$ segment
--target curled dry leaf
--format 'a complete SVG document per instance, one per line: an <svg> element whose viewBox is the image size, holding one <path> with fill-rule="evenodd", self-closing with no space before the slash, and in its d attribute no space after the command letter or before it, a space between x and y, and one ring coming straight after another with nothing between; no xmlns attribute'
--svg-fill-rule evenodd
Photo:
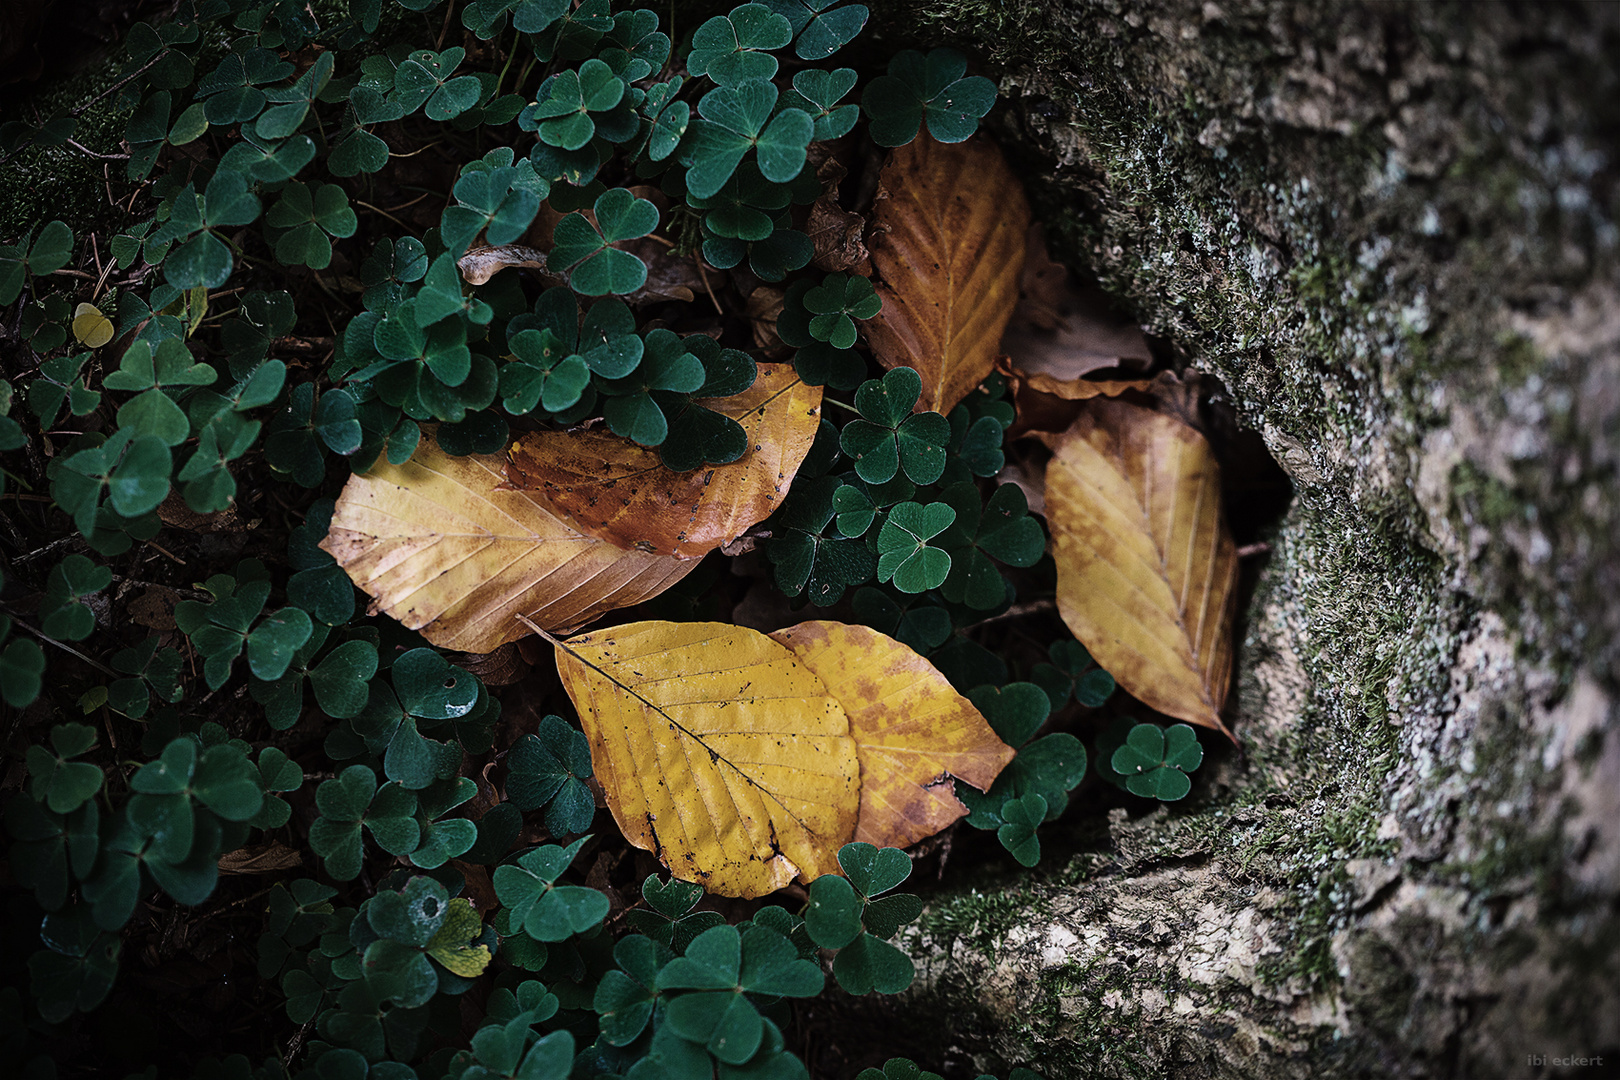
<svg viewBox="0 0 1620 1080"><path fill-rule="evenodd" d="M276 840L267 843L240 848L221 855L217 862L219 873L239 875L280 873L299 867L302 863L301 851Z"/></svg>
<svg viewBox="0 0 1620 1080"><path fill-rule="evenodd" d="M803 385L789 364L760 364L754 386L732 398L702 399L699 404L737 420L747 434L750 449L735 463L676 473L662 465L658 453L600 428L537 432L523 437L512 447L506 474L513 487L532 491L591 534L621 547L662 556L696 559L732 539L776 511L814 440L819 424L822 388Z"/></svg>
<svg viewBox="0 0 1620 1080"><path fill-rule="evenodd" d="M868 243L884 308L864 326L875 357L886 367L911 366L921 374L924 386L918 408L948 412L991 372L1002 335L1018 299L1030 211L1021 187L996 145L982 136L958 144L941 144L924 134L892 153L883 168Z"/></svg>
<svg viewBox="0 0 1620 1080"><path fill-rule="evenodd" d="M669 246L650 236L612 245L640 258L649 270L647 280L641 287L621 298L631 306L673 300L685 302L693 301L698 291L709 291L694 256L676 255Z"/></svg>
<svg viewBox="0 0 1620 1080"><path fill-rule="evenodd" d="M1031 226L1026 239L1026 258L1022 281L1022 296L1002 338L1001 350L1007 354L1014 372L1031 380L1043 380L1037 388L1052 392L1050 386L1062 385L1096 370L1151 362L1151 354L1144 334L1134 322L1114 312L1108 295L1094 286L1077 286L1069 280L1067 269L1049 257L1039 225Z"/></svg>
<svg viewBox="0 0 1620 1080"><path fill-rule="evenodd" d="M751 322L753 341L756 347L766 351L770 354L787 355L790 351L781 340L776 331L776 322L785 305L785 294L783 290L772 286L760 286L750 293L746 302L746 313Z"/></svg>
<svg viewBox="0 0 1620 1080"><path fill-rule="evenodd" d="M808 213L806 232L813 245L812 263L820 269L831 272L851 272L864 276L871 276L873 269L864 240L866 221L861 215L842 210L833 197L823 196L813 203Z"/></svg>
<svg viewBox="0 0 1620 1080"><path fill-rule="evenodd" d="M1045 494L1058 577L1057 597L1060 614L1073 633L1129 693L1160 712L1229 733L1219 718L1230 680L1237 557L1221 513L1219 466L1203 436L1169 416L1117 400L1097 398L1086 405L1075 425L1058 440L1046 474Z"/></svg>
<svg viewBox="0 0 1620 1080"><path fill-rule="evenodd" d="M517 244L498 246L481 246L472 248L456 262L464 281L474 285L484 285L497 273L509 267L521 267L542 271L549 285L567 284L565 276L547 272L546 253L539 249Z"/></svg>
<svg viewBox="0 0 1620 1080"><path fill-rule="evenodd" d="M450 663L475 675L487 686L496 687L510 685L519 681L527 675L532 665L522 656L516 643L510 642L488 653L458 653L446 657Z"/></svg>
<svg viewBox="0 0 1620 1080"><path fill-rule="evenodd" d="M797 876L806 881L838 869L836 850L853 835L859 803L860 770L847 716L816 675L797 662L789 649L754 630L714 623L639 622L573 638L557 647L557 667L591 742L593 764L618 827L633 844L657 855L674 875L725 896L758 897L782 887Z"/></svg>
<svg viewBox="0 0 1620 1080"><path fill-rule="evenodd" d="M974 706L954 690L937 668L905 645L866 626L808 620L769 635L793 651L798 660L817 675L846 712L857 747L861 773L860 809L854 839L881 847L905 847L934 834L970 812L953 794L952 776L986 792L1016 752L1000 740Z"/></svg>
<svg viewBox="0 0 1620 1080"><path fill-rule="evenodd" d="M686 575L696 562L620 549L561 520L532 493L512 490L503 485L504 457L491 455L449 456L426 433L415 454L399 467L381 460L369 473L352 475L338 499L327 538L320 544L373 600L370 611L386 613L442 648L487 653L530 632L516 617L521 614L543 628L567 632L608 612L658 595Z"/></svg>

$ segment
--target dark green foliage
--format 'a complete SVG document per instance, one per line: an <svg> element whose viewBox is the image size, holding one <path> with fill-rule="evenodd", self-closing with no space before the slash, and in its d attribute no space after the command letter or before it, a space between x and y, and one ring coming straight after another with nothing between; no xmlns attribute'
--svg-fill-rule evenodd
<svg viewBox="0 0 1620 1080"><path fill-rule="evenodd" d="M841 449L854 460L857 474L868 483L884 484L901 472L914 484L931 484L942 476L946 460L945 446L949 439L949 423L937 413L911 413L921 393L921 377L909 367L898 367L886 373L882 380L868 380L857 391L854 403L862 418L846 423L841 436Z"/></svg>
<svg viewBox="0 0 1620 1080"><path fill-rule="evenodd" d="M1039 842L1034 832L1041 822L1056 819L1067 805L1068 793L1084 776L1087 758L1083 745L1074 736L1062 731L1031 740L1052 711L1046 692L1034 683L1016 682L1001 687L981 685L969 697L1003 741L1019 751L986 794L960 784L956 790L959 797L969 808L968 824L981 829L996 829L1001 842L1024 865L1033 865L1039 858Z"/></svg>
<svg viewBox="0 0 1620 1080"><path fill-rule="evenodd" d="M519 810L530 811L546 807L545 821L548 831L558 836L583 833L589 827L595 811L594 799L584 781L592 775L589 743L581 732L556 715L548 715L542 720L538 733L526 735L509 751L506 796Z"/></svg>
<svg viewBox="0 0 1620 1080"><path fill-rule="evenodd" d="M979 119L989 112L996 98L996 86L987 78L966 75L966 58L951 48L938 48L925 55L912 50L902 51L891 60L887 74L871 81L864 93L861 105L871 119L871 135L880 146L901 146L911 141L925 121L931 137L946 143L963 142L975 132Z"/></svg>
<svg viewBox="0 0 1620 1080"><path fill-rule="evenodd" d="M674 34L653 8L613 12L605 0L362 0L314 9L278 0L185 0L162 25L135 24L114 94L129 152L116 235L91 238L56 220L0 248L0 299L26 353L27 418L0 382L0 452L48 437L28 457L83 543L20 568L6 595L34 610L0 617L0 699L26 713L22 789L5 806L10 875L46 913L29 969L34 1025L64 1023L108 997L131 919L263 915L257 971L279 985L304 1050L288 1071L335 1080L593 1075L806 1077L782 1036L780 1000L821 990L815 933L801 917L775 906L731 927L692 884L647 878L638 904L610 922L608 894L583 881L600 864L586 845L515 847L538 833L579 837L596 817L585 736L556 715L496 749L501 702L457 661L365 611L349 578L320 547L348 472L408 460L426 431L450 454L499 454L514 431L598 423L652 448L677 472L725 465L750 452L743 426L707 405L753 385L755 359L670 312L647 267L666 246L788 288L781 330L804 380L856 396L859 424L822 420L815 448L773 522L766 550L783 590L827 606L856 586L860 613L922 649L969 647L949 569L984 557L1017 567L1024 549L990 526L1021 515L960 485L999 471L1003 420L972 402L960 418L909 414L918 394L910 371L870 382L857 328L879 305L865 277L802 272L815 251L803 223L823 184L807 165L811 143L849 136L860 117L858 72L812 68L854 39L869 17L863 4L794 0L744 5ZM895 856L850 846L816 896L845 888L856 931L837 946L834 973L845 988L893 991L910 982L911 964L885 940L915 914L912 898L887 895ZM972 131L977 83L944 58L900 110L941 137ZM220 876L221 857L251 844L270 855L300 846L307 867L340 887L284 877L244 906ZM473 246L531 243L537 221L553 233L543 290L528 269L469 286L457 262ZM127 625L128 587L142 590L169 557L176 640ZM83 126L61 112L0 126L0 143L63 146ZM69 328L76 299L113 319L116 344L77 353ZM496 956L469 1038L458 1025L479 949ZM58 649L80 650L103 672L84 685L57 686ZM500 906L487 924L458 896L483 866ZM234 1056L196 1074L258 1080L287 1071ZM185 512L216 516L173 552L159 531ZM488 760L505 760L495 804L471 777ZM884 78L916 82L903 62Z"/></svg>
<svg viewBox="0 0 1620 1080"><path fill-rule="evenodd" d="M911 861L903 851L860 843L845 844L837 857L846 877L826 875L812 883L804 926L811 939L819 946L838 951L832 969L839 984L846 992L896 994L910 986L916 972L908 955L887 942L901 926L914 920L922 912L922 900L910 894L883 895L901 884L911 873Z"/></svg>
<svg viewBox="0 0 1620 1080"><path fill-rule="evenodd" d="M1083 645L1073 640L1058 640L1049 647L1050 663L1037 664L1030 677L1046 691L1055 711L1067 703L1071 696L1080 704L1092 708L1102 706L1112 694L1116 686L1113 676L1098 666Z"/></svg>
<svg viewBox="0 0 1620 1080"><path fill-rule="evenodd" d="M1185 797L1191 789L1189 775L1202 763L1203 752L1193 728L1185 724L1176 724L1166 728L1149 722L1131 726L1123 744L1111 752L1110 763L1113 772L1123 778L1124 785L1132 794L1173 802Z"/></svg>

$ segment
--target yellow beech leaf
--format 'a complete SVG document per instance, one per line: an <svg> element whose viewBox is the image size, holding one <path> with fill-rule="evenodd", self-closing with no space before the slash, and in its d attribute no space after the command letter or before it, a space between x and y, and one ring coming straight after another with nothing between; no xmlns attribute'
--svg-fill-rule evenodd
<svg viewBox="0 0 1620 1080"><path fill-rule="evenodd" d="M1204 437L1177 419L1116 400L1100 398L1088 402L1073 427L1058 438L1046 474L1045 499L1057 570L1057 601L1061 617L1096 660L1132 695L1161 712L1228 733L1219 718L1230 680L1237 557L1222 517L1219 467Z"/></svg>
<svg viewBox="0 0 1620 1080"><path fill-rule="evenodd" d="M883 309L864 325L874 356L888 369L904 364L918 370L924 385L917 408L947 413L990 374L999 350L1000 339L1018 301L1030 211L1021 186L995 145L983 136L962 143L942 144L925 134L892 152L882 170L869 235L870 259L878 277Z"/></svg>
<svg viewBox="0 0 1620 1080"><path fill-rule="evenodd" d="M81 344L89 348L99 348L109 343L114 338L114 324L95 304L81 302L75 309L71 327L75 339Z"/></svg>
<svg viewBox="0 0 1620 1080"><path fill-rule="evenodd" d="M510 490L503 483L504 457L492 455L450 456L426 432L414 455L399 467L382 460L368 473L351 475L339 498L322 548L330 552L359 587L374 598L370 611L387 613L440 647L484 654L531 631L516 618L521 614L543 628L567 632L608 612L653 597L684 577L698 562L625 550L581 532L552 513L533 493Z"/></svg>
<svg viewBox="0 0 1620 1080"><path fill-rule="evenodd" d="M860 810L854 839L882 847L905 847L934 834L970 812L954 795L951 776L985 792L1016 752L1001 741L973 705L954 690L941 672L909 647L866 626L810 620L770 634L820 678L848 716L861 768Z"/></svg>
<svg viewBox="0 0 1620 1080"><path fill-rule="evenodd" d="M659 554L697 559L775 512L814 440L819 424L822 388L803 385L790 364L761 364L753 387L733 397L701 400L700 404L738 421L748 435L749 449L737 462L679 473L662 466L658 452L602 429L537 432L523 437L512 446L506 474L513 487L537 491L553 509L572 518L585 530L619 546Z"/></svg>
<svg viewBox="0 0 1620 1080"><path fill-rule="evenodd" d="M557 667L591 744L593 764L618 827L632 843L656 854L674 875L722 895L757 898L799 877L803 882L839 869L835 854L853 836L860 802L858 757L845 712L821 681L784 646L755 630L722 624L646 621L610 628L557 643Z"/></svg>
<svg viewBox="0 0 1620 1080"><path fill-rule="evenodd" d="M426 953L453 973L466 978L472 978L482 974L490 962L491 954L488 946L481 944L469 944L483 933L482 920L467 898L454 898L449 901L446 918L425 947Z"/></svg>

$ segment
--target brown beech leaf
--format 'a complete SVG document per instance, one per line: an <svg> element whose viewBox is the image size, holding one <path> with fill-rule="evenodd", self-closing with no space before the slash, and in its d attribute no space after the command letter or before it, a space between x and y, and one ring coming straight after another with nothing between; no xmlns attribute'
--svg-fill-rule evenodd
<svg viewBox="0 0 1620 1080"><path fill-rule="evenodd" d="M1015 755L968 700L956 692L942 673L910 648L866 626L810 620L768 635L789 648L801 664L817 675L847 714L860 765L861 797L854 839L881 847L906 847L938 832L969 812L954 794L951 776L985 792Z"/></svg>
<svg viewBox="0 0 1620 1080"><path fill-rule="evenodd" d="M1059 612L1072 632L1127 691L1155 710L1228 733L1219 716L1230 682L1237 557L1222 516L1219 468L1208 443L1198 432L1171 417L1118 400L1099 398L1087 403L1075 425L1059 438L1046 471L1045 504L1054 544Z"/></svg>
<svg viewBox="0 0 1620 1080"><path fill-rule="evenodd" d="M814 440L819 424L822 388L803 385L790 364L760 364L754 385L739 395L699 402L738 421L748 435L749 450L735 463L676 473L662 465L658 453L600 428L527 434L512 446L506 473L512 487L532 491L587 532L622 548L684 559L697 559L770 515L779 505Z"/></svg>
<svg viewBox="0 0 1620 1080"><path fill-rule="evenodd" d="M580 531L551 512L534 493L509 489L503 482L504 457L493 455L449 456L426 432L413 457L398 467L381 460L369 473L351 475L336 504L327 537L321 545L372 599L371 612L385 612L440 647L484 654L531 632L516 618L520 613L547 630L565 631L588 623L609 610L634 604L659 594L686 575L697 562L625 550Z"/></svg>
<svg viewBox="0 0 1620 1080"><path fill-rule="evenodd" d="M916 368L924 382L919 408L948 412L992 371L1004 329L1017 302L1030 212L1022 188L995 144L982 136L957 144L941 144L922 133L911 143L893 151L883 168L868 243L884 308L864 326L875 356L887 369L902 365Z"/></svg>

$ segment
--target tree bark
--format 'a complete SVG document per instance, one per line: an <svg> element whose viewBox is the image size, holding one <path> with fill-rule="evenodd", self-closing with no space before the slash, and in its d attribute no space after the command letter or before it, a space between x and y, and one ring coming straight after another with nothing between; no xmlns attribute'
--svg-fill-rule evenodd
<svg viewBox="0 0 1620 1080"><path fill-rule="evenodd" d="M951 892L931 905L910 945L925 958L905 1010L916 1025L946 1017L954 1049L989 1070L1023 1063L1050 1077L1605 1075L1620 1068L1620 643L1620 488L1620 288L1616 279L1620 11L1613 6L1296 4L1217 0L922 0L878 15L932 43L954 41L999 65L1009 105L1000 125L1060 252L1134 306L1148 331L1170 340L1189 366L1214 375L1293 481L1297 492L1244 617L1232 719L1245 751L1217 764L1188 802L1134 820L1117 810L1100 837L1075 826L1073 854L1030 875Z"/></svg>

